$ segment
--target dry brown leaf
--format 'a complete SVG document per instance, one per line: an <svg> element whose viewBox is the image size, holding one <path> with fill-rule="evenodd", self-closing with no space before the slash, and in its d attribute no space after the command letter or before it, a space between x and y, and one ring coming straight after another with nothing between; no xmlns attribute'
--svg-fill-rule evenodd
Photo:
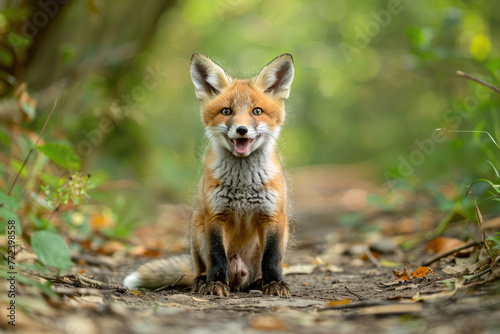
<svg viewBox="0 0 500 334"><path fill-rule="evenodd" d="M292 265L284 268L282 269L283 275L294 274L312 274L313 270L317 267L313 264L295 264L297 265Z"/></svg>
<svg viewBox="0 0 500 334"><path fill-rule="evenodd" d="M15 98L16 97L19 108L23 113L25 119L30 120L34 119L36 115L36 111L37 101L30 97L29 92L28 94L27 84L24 82L19 85L14 94Z"/></svg>
<svg viewBox="0 0 500 334"><path fill-rule="evenodd" d="M327 263L326 265L322 265L318 267L321 272L329 272L334 273L343 272L344 270L344 268L333 265L334 264Z"/></svg>
<svg viewBox="0 0 500 334"><path fill-rule="evenodd" d="M99 231L103 229L104 228L110 228L114 226L115 225L113 221L110 216L110 215L102 213L94 213L90 215L90 221L91 229L94 231Z"/></svg>
<svg viewBox="0 0 500 334"><path fill-rule="evenodd" d="M160 257L161 253L158 249L153 249L147 248L141 245L134 247L130 252L130 254L135 256L138 257L151 257L153 258Z"/></svg>
<svg viewBox="0 0 500 334"><path fill-rule="evenodd" d="M426 249L435 253L441 253L446 252L454 248L462 245L466 243L456 238L440 237L438 237L433 239L427 244Z"/></svg>
<svg viewBox="0 0 500 334"><path fill-rule="evenodd" d="M370 260L366 252L361 255L360 259L364 261ZM373 258L378 259L380 256L381 255L375 252L370 252L373 257Z"/></svg>
<svg viewBox="0 0 500 334"><path fill-rule="evenodd" d="M82 241L81 240L80 245L86 250L91 250L91 240L87 239Z"/></svg>
<svg viewBox="0 0 500 334"><path fill-rule="evenodd" d="M409 314L420 313L423 309L423 304L418 304L412 303L410 304L400 303L392 305L384 305L369 307L364 308L358 312L358 315L380 315L403 314Z"/></svg>
<svg viewBox="0 0 500 334"><path fill-rule="evenodd" d="M413 278L412 277L407 267L405 266L402 272L400 272L394 269L393 272L393 274L397 277L396 281L409 281Z"/></svg>
<svg viewBox="0 0 500 334"><path fill-rule="evenodd" d="M336 301L330 301L328 304L328 306L335 306L347 304L351 303L351 300L346 298L344 298L344 299Z"/></svg>
<svg viewBox="0 0 500 334"><path fill-rule="evenodd" d="M446 266L446 267L442 269L442 271L448 274L460 275L464 275L471 274L477 271L478 270L483 268L491 263L491 258L487 257L486 257L474 264L470 265L462 264L457 266L451 267L453 266Z"/></svg>
<svg viewBox="0 0 500 334"><path fill-rule="evenodd" d="M126 250L125 249L125 247L122 242L115 240L107 240L97 251L97 253L101 255L112 255L117 252Z"/></svg>
<svg viewBox="0 0 500 334"><path fill-rule="evenodd" d="M281 320L270 316L257 316L250 322L250 326L251 328L256 330L279 331L284 331L289 329L287 325Z"/></svg>
<svg viewBox="0 0 500 334"><path fill-rule="evenodd" d="M130 290L128 291L139 297L141 297L141 293L137 290Z"/></svg>
<svg viewBox="0 0 500 334"><path fill-rule="evenodd" d="M430 267L419 266L412 274L413 277L418 277L422 278L427 276L430 273L434 274L437 278L439 278L435 273Z"/></svg>

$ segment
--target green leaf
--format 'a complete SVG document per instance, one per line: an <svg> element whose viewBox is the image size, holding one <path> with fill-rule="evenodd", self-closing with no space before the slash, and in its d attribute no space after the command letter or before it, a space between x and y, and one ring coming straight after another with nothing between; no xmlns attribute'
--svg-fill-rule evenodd
<svg viewBox="0 0 500 334"><path fill-rule="evenodd" d="M16 212L4 206L3 206L1 207L0 208L0 217L1 217L5 220L5 224L2 224L3 228L8 222L9 221L15 221L15 229L17 237L22 235L21 221L19 217Z"/></svg>
<svg viewBox="0 0 500 334"><path fill-rule="evenodd" d="M16 173L19 173L20 171L20 175L23 179L27 179L28 177L28 171L25 165L23 169L23 163L20 161L12 159L10 162L11 167L13 168Z"/></svg>
<svg viewBox="0 0 500 334"><path fill-rule="evenodd" d="M0 204L2 204L10 208L15 209L19 209L21 206L18 201L14 198L8 195L2 191L0 191Z"/></svg>
<svg viewBox="0 0 500 334"><path fill-rule="evenodd" d="M0 50L0 64L5 66L7 68L11 67L14 61L14 58L12 54L8 49L4 48L3 48L1 49Z"/></svg>
<svg viewBox="0 0 500 334"><path fill-rule="evenodd" d="M483 179L477 179L479 180L475 180L472 184L471 182L470 187L471 187L475 184L479 182L485 182L489 184L497 193L500 193L500 185L497 185L490 181L491 180Z"/></svg>
<svg viewBox="0 0 500 334"><path fill-rule="evenodd" d="M72 147L66 145L51 143L48 144L37 146L38 150L45 155L54 162L68 169L73 170L79 170L81 167L81 163L79 157L76 153Z"/></svg>
<svg viewBox="0 0 500 334"><path fill-rule="evenodd" d="M32 42L30 39L23 36L15 33L13 32L9 32L7 36L7 40L9 45L11 45L14 49L19 50L23 50L30 46Z"/></svg>
<svg viewBox="0 0 500 334"><path fill-rule="evenodd" d="M491 161L487 160L486 162L490 164L490 165L493 169L497 178L497 183L500 183L500 175L495 166Z"/></svg>
<svg viewBox="0 0 500 334"><path fill-rule="evenodd" d="M34 234L31 239L31 245L33 250L41 262L46 266L56 267L60 270L69 268L73 266L71 259L71 255L66 244L60 236L54 233L47 231L41 231Z"/></svg>
<svg viewBox="0 0 500 334"><path fill-rule="evenodd" d="M0 129L0 143L4 144L5 146L9 146L10 141L10 137L5 133L3 129Z"/></svg>

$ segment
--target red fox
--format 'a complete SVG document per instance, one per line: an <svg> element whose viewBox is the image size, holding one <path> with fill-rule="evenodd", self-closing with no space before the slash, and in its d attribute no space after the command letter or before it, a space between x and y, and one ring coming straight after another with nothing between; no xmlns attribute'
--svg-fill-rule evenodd
<svg viewBox="0 0 500 334"><path fill-rule="evenodd" d="M255 78L246 80L234 79L208 57L198 52L192 55L190 72L197 98L201 101L201 119L212 148L205 157L203 175L200 181L190 226L190 255L184 255L153 261L141 266L123 281L128 288L154 288L170 285L177 281L176 286L192 286L192 291L204 295L228 296L231 291L246 291L250 289L261 289L265 295L291 296L288 285L283 281L282 264L288 242L289 228L287 213L287 190L281 164L276 151L276 143L285 119L284 101L288 98L294 74L293 57L289 54L283 54L264 66Z"/></svg>

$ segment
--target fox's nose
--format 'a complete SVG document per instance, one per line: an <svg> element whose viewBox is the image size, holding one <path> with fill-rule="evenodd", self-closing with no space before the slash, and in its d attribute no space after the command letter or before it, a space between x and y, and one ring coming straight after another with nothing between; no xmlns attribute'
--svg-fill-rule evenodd
<svg viewBox="0 0 500 334"><path fill-rule="evenodd" d="M236 129L236 131L238 134L243 136L244 135L248 132L248 128L244 126L238 126Z"/></svg>

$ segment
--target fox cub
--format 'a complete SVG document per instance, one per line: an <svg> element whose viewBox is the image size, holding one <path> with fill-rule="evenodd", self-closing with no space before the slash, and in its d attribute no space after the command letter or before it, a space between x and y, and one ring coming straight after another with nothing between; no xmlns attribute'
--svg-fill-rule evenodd
<svg viewBox="0 0 500 334"><path fill-rule="evenodd" d="M276 58L263 68L254 79L242 80L231 78L224 70L203 54L196 53L192 55L190 72L197 98L201 101L201 117L211 148L204 160L203 176L200 181L190 226L190 255L183 255L155 261L143 265L125 279L124 284L130 288L154 288L172 284L177 281L176 286L192 286L192 291L205 295L228 296L230 291L245 291L251 289L261 289L265 295L291 296L290 291L282 276L282 263L287 247L289 228L287 213L287 192L281 164L276 152L276 143L285 118L284 101L288 98L294 74L293 57L289 54L284 54Z"/></svg>

